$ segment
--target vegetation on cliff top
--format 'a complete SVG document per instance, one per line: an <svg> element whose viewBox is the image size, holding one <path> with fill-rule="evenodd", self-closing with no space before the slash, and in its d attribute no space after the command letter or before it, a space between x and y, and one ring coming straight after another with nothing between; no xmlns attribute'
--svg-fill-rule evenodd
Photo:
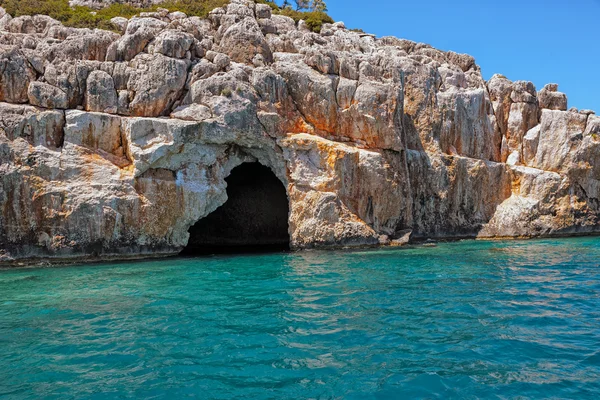
<svg viewBox="0 0 600 400"><path fill-rule="evenodd" d="M77 6L71 7L68 0L0 0L0 4L8 13L14 17L40 14L47 15L61 22L66 26L81 28L96 28L112 30L118 30L110 21L113 17L121 17L130 18L142 12L152 12L159 8L165 8L171 11L180 11L185 13L189 16L197 16L205 18L212 9L228 4L230 0L166 0L159 4L148 8L137 8L127 4L116 3L99 10L93 10L87 7ZM262 3L270 5L274 13L292 17L296 22L302 19L306 22L307 26L314 31L319 32L323 23L332 23L333 19L326 13L326 6L324 0L295 0L296 7L292 7L290 3L286 0L279 6L274 0L257 0L257 3Z"/></svg>
<svg viewBox="0 0 600 400"><path fill-rule="evenodd" d="M295 0L296 7L294 7L286 0L283 1L280 7L274 0L255 0L256 2L270 5L274 14L279 14L291 17L295 21L304 20L310 29L315 32L319 32L324 23L332 23L335 21L326 13L327 9L325 2L322 0Z"/></svg>

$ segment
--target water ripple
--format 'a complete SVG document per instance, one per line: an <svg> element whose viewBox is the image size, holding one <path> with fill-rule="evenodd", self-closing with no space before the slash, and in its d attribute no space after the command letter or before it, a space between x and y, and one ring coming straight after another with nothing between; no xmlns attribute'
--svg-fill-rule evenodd
<svg viewBox="0 0 600 400"><path fill-rule="evenodd" d="M0 271L0 397L15 399L58 398L62 399L131 398L292 399L483 398L600 398L600 238L579 239L499 242L466 242L392 250L341 252L320 252L170 260L88 266Z"/></svg>

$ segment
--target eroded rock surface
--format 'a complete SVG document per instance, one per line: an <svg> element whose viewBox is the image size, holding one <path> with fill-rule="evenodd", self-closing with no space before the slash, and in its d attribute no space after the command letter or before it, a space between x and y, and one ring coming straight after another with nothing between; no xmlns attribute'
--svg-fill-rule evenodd
<svg viewBox="0 0 600 400"><path fill-rule="evenodd" d="M325 25L320 35L249 0L232 0L229 6L214 10L206 20L166 11L115 22L123 34L95 30L67 28L45 16L11 18L0 11L0 256L5 260L35 257L123 257L179 253L188 242L189 228L227 202L226 179L235 167L245 162L258 162L270 168L284 185L289 201L289 233L292 249L405 243L411 231L413 238L486 237L530 237L600 232L600 119L590 111L567 110L567 98L552 83L538 92L531 82L513 82L498 74L486 83L474 58L391 37L379 38L347 30L342 23ZM72 1L99 7L112 1Z"/></svg>

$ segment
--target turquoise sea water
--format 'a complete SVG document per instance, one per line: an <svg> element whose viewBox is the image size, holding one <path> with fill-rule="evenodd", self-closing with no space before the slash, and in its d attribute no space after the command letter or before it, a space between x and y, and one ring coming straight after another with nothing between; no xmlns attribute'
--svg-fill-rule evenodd
<svg viewBox="0 0 600 400"><path fill-rule="evenodd" d="M504 398L600 398L600 238L502 242L462 242L404 249L343 252L319 252L158 260L147 262L0 270L0 397L10 399L109 399L113 398L290 399Z"/></svg>

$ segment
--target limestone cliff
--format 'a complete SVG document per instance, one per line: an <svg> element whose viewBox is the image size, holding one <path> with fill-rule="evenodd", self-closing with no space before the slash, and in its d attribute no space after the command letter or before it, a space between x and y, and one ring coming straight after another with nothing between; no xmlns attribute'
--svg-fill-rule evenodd
<svg viewBox="0 0 600 400"><path fill-rule="evenodd" d="M292 248L387 244L411 230L413 238L500 237L530 237L600 232L600 118L590 111L567 110L567 97L550 84L538 92L530 82L512 82L498 74L486 83L472 57L392 37L380 38L347 30L342 23L326 25L318 35L286 16L272 15L270 7L244 0L232 0L229 6L214 10L206 20L165 11L115 21L122 29L121 34L106 31L68 28L46 16L12 18L0 10L0 258L59 257L66 258L176 254L187 245L190 227L227 202L226 179L235 167L245 162L258 162L270 168L286 188L289 204L289 235Z"/></svg>

